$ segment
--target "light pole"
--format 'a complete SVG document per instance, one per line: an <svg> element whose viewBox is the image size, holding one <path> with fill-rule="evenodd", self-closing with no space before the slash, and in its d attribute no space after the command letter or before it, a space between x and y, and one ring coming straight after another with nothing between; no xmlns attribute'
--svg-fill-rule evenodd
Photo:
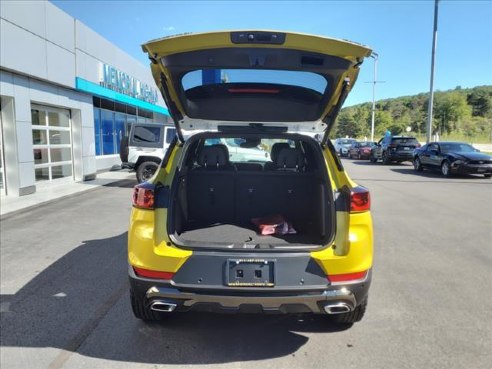
<svg viewBox="0 0 492 369"><path fill-rule="evenodd" d="M432 129L433 107L433 99L434 95L433 90L434 78L435 58L435 54L437 39L438 10L439 0L435 0L434 17L433 40L432 47L431 66L430 89L430 96L428 109L427 128L427 143L431 142Z"/></svg>
<svg viewBox="0 0 492 369"><path fill-rule="evenodd" d="M374 68L373 89L373 95L372 106L371 127L371 141L373 142L374 141L374 137L375 117L375 91L377 80L377 67L378 55L376 52L372 52L370 56L374 59Z"/></svg>

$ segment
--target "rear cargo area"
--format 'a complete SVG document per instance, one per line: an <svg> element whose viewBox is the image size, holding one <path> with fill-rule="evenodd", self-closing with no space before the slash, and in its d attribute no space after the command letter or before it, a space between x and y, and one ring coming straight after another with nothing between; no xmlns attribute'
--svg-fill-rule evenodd
<svg viewBox="0 0 492 369"><path fill-rule="evenodd" d="M237 166L226 161L220 165L191 166L183 168L177 184L175 200L171 211L174 238L183 245L193 247L220 245L241 248L266 248L286 246L308 246L319 247L332 235L332 204L328 186L322 171L313 167L307 168L286 168L256 164ZM273 217L280 217L291 224L296 234L279 234L261 235L259 227L251 221L256 218ZM289 149L289 154L296 154L295 149Z"/></svg>

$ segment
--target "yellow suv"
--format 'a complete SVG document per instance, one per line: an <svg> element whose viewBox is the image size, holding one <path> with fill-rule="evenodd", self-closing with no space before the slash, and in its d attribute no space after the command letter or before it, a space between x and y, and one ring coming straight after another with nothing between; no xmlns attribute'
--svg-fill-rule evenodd
<svg viewBox="0 0 492 369"><path fill-rule="evenodd" d="M176 312L201 310L210 311L304 313L325 314L337 322L352 323L360 320L366 310L373 255L373 239L369 192L348 177L329 139L328 134L347 95L357 78L363 59L371 54L370 48L350 42L303 34L266 31L238 31L180 35L148 42L143 47L150 57L152 73L174 121L177 133L156 173L150 180L135 187L128 240L128 254L131 302L135 317L145 320L156 320ZM257 151L263 155L232 155L231 150L238 147Z"/></svg>

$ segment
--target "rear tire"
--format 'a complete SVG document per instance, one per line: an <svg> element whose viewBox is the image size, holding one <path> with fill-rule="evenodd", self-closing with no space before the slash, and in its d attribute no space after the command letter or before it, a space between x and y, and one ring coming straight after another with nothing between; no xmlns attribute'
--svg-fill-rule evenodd
<svg viewBox="0 0 492 369"><path fill-rule="evenodd" d="M159 164L155 162L151 161L147 161L142 163L136 168L136 172L137 180L140 183L144 182L150 179L155 173L158 169L159 168Z"/></svg>
<svg viewBox="0 0 492 369"><path fill-rule="evenodd" d="M343 324L354 323L359 322L363 317L365 313L367 306L368 300L367 295L364 300L352 311L348 313L347 313L332 315L330 317L334 323Z"/></svg>
<svg viewBox="0 0 492 369"><path fill-rule="evenodd" d="M492 174L484 174L484 177L487 178L492 178Z"/></svg>
<svg viewBox="0 0 492 369"><path fill-rule="evenodd" d="M383 152L382 157L383 166L384 165L389 165L391 163L388 156L386 152Z"/></svg>
<svg viewBox="0 0 492 369"><path fill-rule="evenodd" d="M130 297L132 309L134 316L138 319L145 321L157 321L162 320L162 316L159 313L152 310L144 304L144 298L138 298L134 292L130 289Z"/></svg>
<svg viewBox="0 0 492 369"><path fill-rule="evenodd" d="M444 160L441 165L441 171L442 175L446 177L450 177L451 173L450 172L450 165L448 161L446 160Z"/></svg>
<svg viewBox="0 0 492 369"><path fill-rule="evenodd" d="M419 158L420 157L415 157L413 162L414 168L416 171L421 172L423 171L423 167L421 162Z"/></svg>
<svg viewBox="0 0 492 369"><path fill-rule="evenodd" d="M120 143L120 152L119 152L122 163L126 163L128 162L129 148L129 140L128 136L123 136Z"/></svg>
<svg viewBox="0 0 492 369"><path fill-rule="evenodd" d="M375 157L373 153L371 153L370 157L370 161L371 163L375 163L377 162L377 158Z"/></svg>

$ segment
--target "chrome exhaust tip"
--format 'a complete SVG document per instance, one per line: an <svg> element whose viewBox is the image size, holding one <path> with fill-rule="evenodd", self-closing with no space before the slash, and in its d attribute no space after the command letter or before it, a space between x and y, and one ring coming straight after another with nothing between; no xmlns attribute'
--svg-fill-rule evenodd
<svg viewBox="0 0 492 369"><path fill-rule="evenodd" d="M341 314L350 312L353 310L351 306L343 302L339 302L341 303L331 304L325 305L324 308L325 312L329 314Z"/></svg>
<svg viewBox="0 0 492 369"><path fill-rule="evenodd" d="M173 312L177 306L177 304L163 301L153 301L150 306L151 310L159 312Z"/></svg>

